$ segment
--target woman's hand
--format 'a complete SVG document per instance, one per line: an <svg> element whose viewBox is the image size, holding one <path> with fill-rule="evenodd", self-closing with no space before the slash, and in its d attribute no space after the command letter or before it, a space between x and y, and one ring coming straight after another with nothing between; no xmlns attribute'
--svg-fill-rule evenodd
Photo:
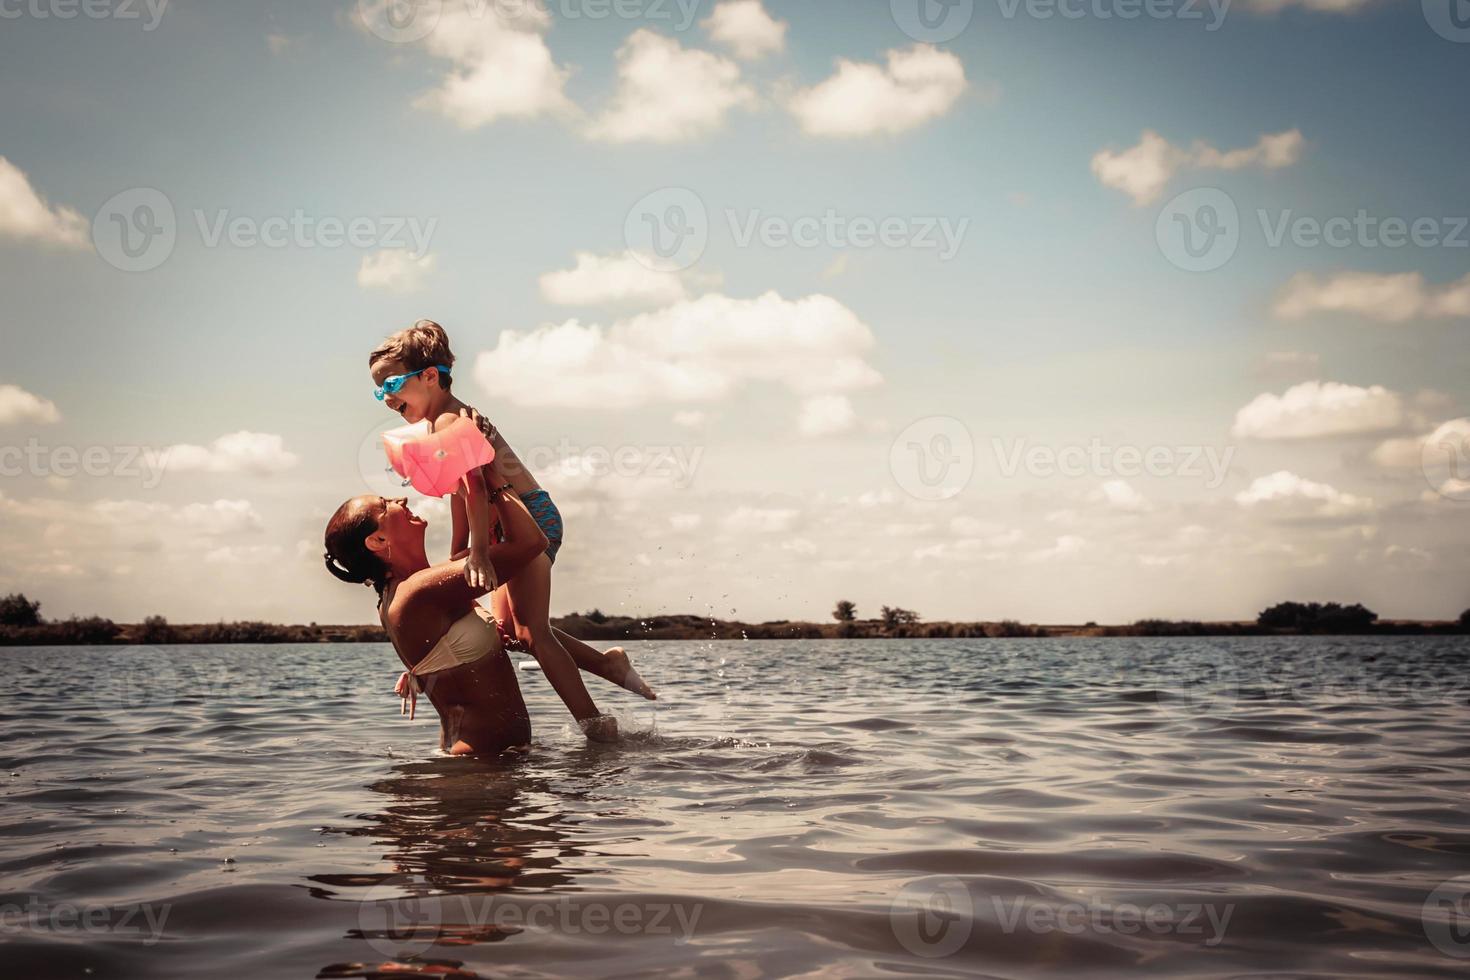
<svg viewBox="0 0 1470 980"><path fill-rule="evenodd" d="M410 672L403 672L395 685L394 693L401 698L400 715L407 715L410 721L414 720L416 709L417 687Z"/></svg>

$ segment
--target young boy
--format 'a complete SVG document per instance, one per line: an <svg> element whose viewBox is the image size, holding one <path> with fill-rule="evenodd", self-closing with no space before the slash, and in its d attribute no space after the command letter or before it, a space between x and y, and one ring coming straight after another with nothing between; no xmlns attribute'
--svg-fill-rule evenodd
<svg viewBox="0 0 1470 980"><path fill-rule="evenodd" d="M652 700L657 696L632 667L622 647L602 653L550 625L551 568L563 541L564 525L554 503L493 425L451 393L454 359L445 330L434 321L422 320L390 337L371 352L369 364L379 400L409 423L465 414L473 418L495 450L496 466L551 542L546 552L492 594L494 615L533 656L560 697L590 736L593 725L605 732L612 720L604 721L578 674L578 667ZM468 550L465 574L471 585L488 584L489 564L485 555L492 541L490 490L479 470L467 476L451 503L453 530L452 556Z"/></svg>

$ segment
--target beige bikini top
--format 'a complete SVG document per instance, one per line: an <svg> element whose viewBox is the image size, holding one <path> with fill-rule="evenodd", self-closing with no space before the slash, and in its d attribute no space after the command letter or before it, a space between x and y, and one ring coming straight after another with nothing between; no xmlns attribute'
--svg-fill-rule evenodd
<svg viewBox="0 0 1470 980"><path fill-rule="evenodd" d="M418 678L460 666L473 663L501 649L500 633L493 615L477 604L472 611L453 623L425 657L410 669L417 690L422 690Z"/></svg>

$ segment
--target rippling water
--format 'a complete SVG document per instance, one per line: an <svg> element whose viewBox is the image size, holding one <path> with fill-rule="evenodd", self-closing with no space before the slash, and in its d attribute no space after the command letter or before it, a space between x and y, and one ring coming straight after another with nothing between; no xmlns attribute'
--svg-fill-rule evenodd
<svg viewBox="0 0 1470 980"><path fill-rule="evenodd" d="M1028 976L1465 976L1469 966L1470 860L1470 696L1463 639L981 640L641 644L634 658L664 699L653 707L594 681L593 692L630 733L619 746L585 745L537 673L520 673L536 730L532 753L510 762L438 757L432 708L408 723L389 693L396 661L385 646L12 649L0 720L0 957L6 976L201 977L546 976L889 974Z"/></svg>

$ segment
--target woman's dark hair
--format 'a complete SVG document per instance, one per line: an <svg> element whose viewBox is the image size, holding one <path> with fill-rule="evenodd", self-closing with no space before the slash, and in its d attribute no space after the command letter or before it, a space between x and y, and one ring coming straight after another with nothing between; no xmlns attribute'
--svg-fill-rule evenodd
<svg viewBox="0 0 1470 980"><path fill-rule="evenodd" d="M328 523L325 534L325 563L327 570L340 580L353 584L366 584L373 587L381 600L388 576L388 568L385 562L367 547L365 540L379 529L377 519L366 507L353 507L354 501L350 500L340 506Z"/></svg>

